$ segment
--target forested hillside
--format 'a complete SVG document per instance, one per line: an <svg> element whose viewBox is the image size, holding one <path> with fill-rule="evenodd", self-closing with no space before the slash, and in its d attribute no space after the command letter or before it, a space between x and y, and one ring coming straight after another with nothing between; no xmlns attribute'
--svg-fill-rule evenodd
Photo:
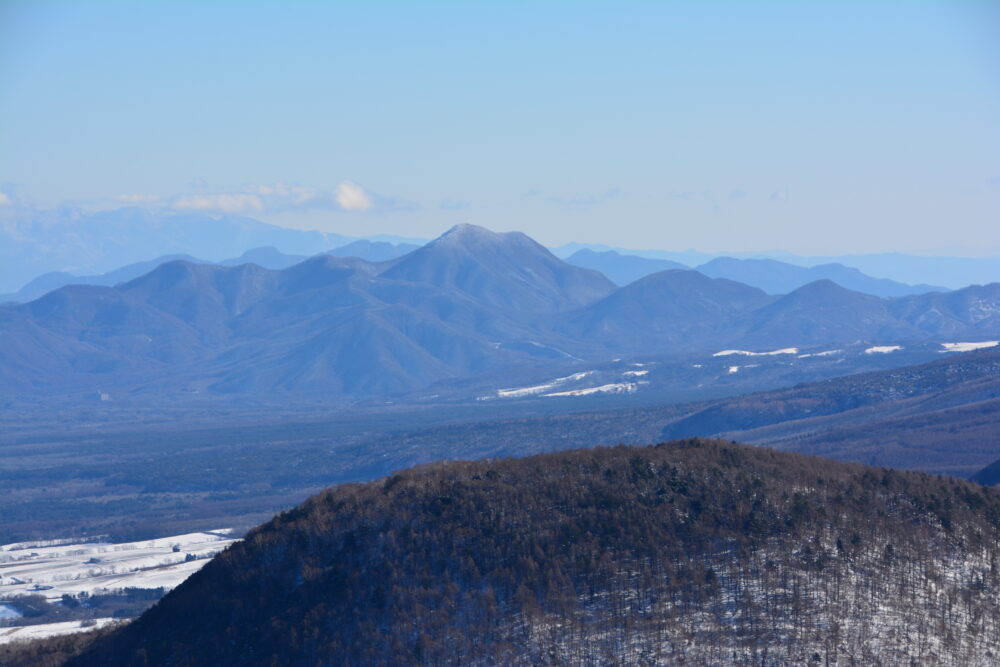
<svg viewBox="0 0 1000 667"><path fill-rule="evenodd" d="M1000 492L956 479L866 467L718 441L691 439L650 447L596 448L515 459L441 463L413 469L370 483L335 486L250 533L245 542L227 550L129 627L97 642L71 665L173 664L484 664L887 664L986 665L1000 655Z"/></svg>

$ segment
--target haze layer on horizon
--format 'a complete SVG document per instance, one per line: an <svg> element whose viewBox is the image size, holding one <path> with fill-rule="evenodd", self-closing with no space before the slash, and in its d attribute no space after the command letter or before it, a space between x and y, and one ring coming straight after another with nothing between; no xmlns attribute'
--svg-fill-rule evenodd
<svg viewBox="0 0 1000 667"><path fill-rule="evenodd" d="M192 3L32 2L10 0L0 10L0 217L25 219L36 210L69 205L92 209L128 205L243 214L280 225L357 235L384 233L431 238L455 223L470 222L500 231L518 229L550 245L576 241L640 248L764 251L780 249L808 255L893 251L923 254L1000 255L1000 9L991 2L699 3Z"/></svg>

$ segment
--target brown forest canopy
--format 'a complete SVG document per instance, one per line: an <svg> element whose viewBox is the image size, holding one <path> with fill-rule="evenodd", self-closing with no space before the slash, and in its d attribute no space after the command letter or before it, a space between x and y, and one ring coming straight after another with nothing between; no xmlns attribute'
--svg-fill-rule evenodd
<svg viewBox="0 0 1000 667"><path fill-rule="evenodd" d="M593 664L621 661L637 664L687 661L761 665L826 660L840 664L906 663L934 653L943 664L982 664L1000 653L1000 614L997 607L1000 492L957 479L867 467L711 440L689 439L652 447L595 448L516 459L442 463L416 468L374 482L333 487L250 533L245 542L225 552L123 631L99 641L73 664L412 664Z"/></svg>

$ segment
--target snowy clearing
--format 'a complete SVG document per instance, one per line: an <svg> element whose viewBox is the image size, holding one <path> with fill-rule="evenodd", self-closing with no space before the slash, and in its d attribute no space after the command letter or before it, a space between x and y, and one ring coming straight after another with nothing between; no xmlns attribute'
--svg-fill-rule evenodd
<svg viewBox="0 0 1000 667"><path fill-rule="evenodd" d="M791 347L765 352L757 352L742 350L724 350L713 354L712 357L720 357L737 355L746 356L764 356L787 355L791 355L798 354L799 348L795 347Z"/></svg>
<svg viewBox="0 0 1000 667"><path fill-rule="evenodd" d="M870 347L864 350L864 354L886 354L903 349L902 346L896 345L891 345L889 346L876 346Z"/></svg>
<svg viewBox="0 0 1000 667"><path fill-rule="evenodd" d="M997 347L1000 341L986 341L982 342L968 342L940 343L943 348L942 352L965 352Z"/></svg>
<svg viewBox="0 0 1000 667"><path fill-rule="evenodd" d="M625 393L634 393L637 388L637 383L611 383L596 387L544 394L547 397L556 397L585 396L600 393L620 394Z"/></svg>
<svg viewBox="0 0 1000 667"><path fill-rule="evenodd" d="M19 640L30 640L96 630L116 621L114 618L98 618L84 626L82 621L71 621L24 626L0 628L0 645Z"/></svg>
<svg viewBox="0 0 1000 667"><path fill-rule="evenodd" d="M497 398L516 398L541 394L558 387L563 384L583 379L591 375L595 371L584 371L568 376L556 379L544 384L519 388L503 389L497 390Z"/></svg>
<svg viewBox="0 0 1000 667"><path fill-rule="evenodd" d="M646 375L650 372L647 370L635 370L631 371L627 371L622 374L626 377L641 377Z"/></svg>
<svg viewBox="0 0 1000 667"><path fill-rule="evenodd" d="M815 353L810 353L799 355L798 358L822 357L831 356L842 352L842 350L838 349L830 350Z"/></svg>
<svg viewBox="0 0 1000 667"><path fill-rule="evenodd" d="M61 543L51 546L35 546L29 543L11 544L0 547L0 597L7 598L20 595L41 594L51 601L59 600L63 594L77 595L82 592L92 593L98 590L111 590L129 587L144 588L173 588L207 563L210 558L238 540L230 537L231 529L222 529L127 543L91 542Z"/></svg>

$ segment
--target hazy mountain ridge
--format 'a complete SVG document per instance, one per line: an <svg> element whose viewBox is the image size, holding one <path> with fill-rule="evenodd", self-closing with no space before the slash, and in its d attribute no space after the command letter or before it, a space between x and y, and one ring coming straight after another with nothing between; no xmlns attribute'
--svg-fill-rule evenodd
<svg viewBox="0 0 1000 667"><path fill-rule="evenodd" d="M336 486L251 532L245 541L224 552L131 625L95 643L71 665L129 665L141 655L155 664L268 663L463 664L577 664L585 659L642 664L673 661L767 665L810 662L900 664L932 654L941 665L985 664L1000 648L1000 618L990 592L999 583L1000 495L975 484L921 474L896 472L714 441L688 440L653 447L577 450L524 459L442 463L405 471L369 484Z"/></svg>
<svg viewBox="0 0 1000 667"><path fill-rule="evenodd" d="M883 278L873 278L854 268L838 263L831 263L808 267L802 267L772 259L737 259L729 257L720 257L697 266L696 270L709 276L726 278L755 286L771 294L785 294L815 281L829 280L847 289L882 297L897 297L937 291L947 291L946 288L923 284L910 285Z"/></svg>
<svg viewBox="0 0 1000 667"><path fill-rule="evenodd" d="M464 224L419 249L382 263L320 255L275 272L250 263L229 267L174 261L114 288L67 286L29 304L0 306L0 317L10 342L1 353L5 391L47 390L56 377L62 391L199 392L323 391L336 395L373 395L412 391L439 381L541 359L606 359L617 354L683 354L711 352L733 346L805 346L859 341L925 340L937 336L988 336L1000 331L1000 284L891 300L851 292L828 281L815 282L780 298L726 279L713 279L693 271L663 271L618 289L600 273L564 263L522 233L497 234Z"/></svg>
<svg viewBox="0 0 1000 667"><path fill-rule="evenodd" d="M925 284L909 285L883 278L873 278L854 268L838 263L830 263L806 267L772 259L720 257L701 263L688 259L688 264L666 259L625 254L612 250L598 251L582 248L564 259L569 263L601 271L619 285L623 286L657 272L670 269L692 269L713 278L724 278L759 288L772 295L786 294L810 283L822 280L830 280L847 289L881 297L897 297L937 291L949 291L945 288Z"/></svg>
<svg viewBox="0 0 1000 667"><path fill-rule="evenodd" d="M129 264L168 254L184 254L199 257L235 257L252 248L263 246L274 246L287 253L308 255L349 242L348 238L339 235L282 228L242 216L195 213L163 213L140 208L124 208L87 214L76 210L69 210L6 221L0 230L0 262L4 264L3 289L9 291L18 289L28 281L48 271L61 271L90 274L108 272Z"/></svg>
<svg viewBox="0 0 1000 667"><path fill-rule="evenodd" d="M587 248L583 248L563 259L568 263L600 271L619 286L624 286L648 275L662 271L674 269L685 270L692 268L687 265L671 260L648 258L621 254L612 250L596 251Z"/></svg>
<svg viewBox="0 0 1000 667"><path fill-rule="evenodd" d="M974 284L986 284L996 281L1000 275L1000 257L957 257L914 255L899 253L880 253L815 256L798 255L783 251L750 253L746 252L727 253L721 252L708 253L690 250L680 252L623 248L599 244L570 243L552 248L553 253L562 258L568 258L580 250L588 250L597 253L612 251L624 257L674 261L689 267L699 267L721 258L730 258L736 261L749 260L750 266L767 267L767 264L758 264L756 260L772 260L784 266L781 273L788 271L787 267L806 269L823 265L841 265L862 272L872 280L890 280L908 286L921 286L927 283L943 286L948 289L957 289ZM857 285L845 285L849 288L866 291ZM834 276L814 276L820 278Z"/></svg>
<svg viewBox="0 0 1000 667"><path fill-rule="evenodd" d="M251 249L236 257L215 262L186 255L165 255L152 260L131 264L103 274L78 276L67 272L54 272L41 275L27 284L15 293L0 295L0 303L9 302L22 303L36 299L51 291L67 285L76 284L111 286L137 278L168 262L182 260L197 264L215 264L221 266L234 266L251 263L267 269L282 270L304 261L313 255L291 255L283 253L271 245ZM324 253L338 257L354 257L373 262L379 262L397 258L419 247L412 244L358 240Z"/></svg>

